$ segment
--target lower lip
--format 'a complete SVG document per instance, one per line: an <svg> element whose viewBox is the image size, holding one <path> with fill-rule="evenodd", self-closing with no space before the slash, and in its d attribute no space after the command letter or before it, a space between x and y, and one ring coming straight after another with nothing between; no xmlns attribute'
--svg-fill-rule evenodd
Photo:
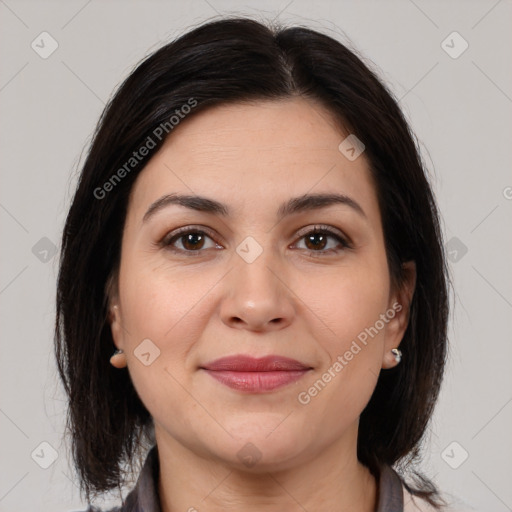
<svg viewBox="0 0 512 512"><path fill-rule="evenodd" d="M279 388L296 381L303 377L309 370L278 371L256 372L221 371L204 370L215 379L233 389L252 392L261 392L270 391Z"/></svg>

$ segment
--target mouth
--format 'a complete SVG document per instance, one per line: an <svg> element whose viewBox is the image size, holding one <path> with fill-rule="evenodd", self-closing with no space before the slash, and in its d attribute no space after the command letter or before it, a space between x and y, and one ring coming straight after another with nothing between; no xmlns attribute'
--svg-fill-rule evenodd
<svg viewBox="0 0 512 512"><path fill-rule="evenodd" d="M296 360L280 356L268 356L261 358L255 358L244 355L236 355L218 359L199 368L205 372L213 378L225 385L235 390L258 393L271 391L283 387L304 377L313 368Z"/></svg>

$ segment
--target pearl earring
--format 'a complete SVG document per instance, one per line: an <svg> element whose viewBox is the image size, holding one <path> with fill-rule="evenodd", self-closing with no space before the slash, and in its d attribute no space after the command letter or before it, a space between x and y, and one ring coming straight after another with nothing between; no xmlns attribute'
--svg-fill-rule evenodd
<svg viewBox="0 0 512 512"><path fill-rule="evenodd" d="M401 361L402 357L402 353L399 349L395 348L393 348L392 350L391 348L391 353L392 353L395 359L395 361L398 365Z"/></svg>

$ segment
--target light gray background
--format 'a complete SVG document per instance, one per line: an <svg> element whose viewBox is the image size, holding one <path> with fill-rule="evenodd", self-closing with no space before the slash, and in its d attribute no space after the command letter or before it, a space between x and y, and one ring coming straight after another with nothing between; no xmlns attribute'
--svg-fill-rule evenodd
<svg viewBox="0 0 512 512"><path fill-rule="evenodd" d="M395 92L422 145L443 216L443 229L450 248L455 297L450 332L450 364L425 452L424 470L446 491L479 511L512 511L512 345L511 340L512 284L510 223L512 206L511 142L512 84L512 3L508 1L368 1L288 0L237 2L232 0L156 1L42 1L0 0L0 31L1 179L0 202L1 254L0 287L1 322L0 417L0 512L82 510L63 434L65 403L53 360L52 337L57 256L53 257L48 239L57 246L76 177L78 160L112 91L146 53L210 17L233 12L292 23L303 23L347 42L346 36ZM33 40L41 46L39 34L47 30L60 46L45 60L30 47ZM459 58L452 58L441 45L456 30L470 46ZM51 448L40 443L49 443L59 455L47 470L35 463L51 462ZM446 42L453 52L461 49L462 41L452 36Z"/></svg>

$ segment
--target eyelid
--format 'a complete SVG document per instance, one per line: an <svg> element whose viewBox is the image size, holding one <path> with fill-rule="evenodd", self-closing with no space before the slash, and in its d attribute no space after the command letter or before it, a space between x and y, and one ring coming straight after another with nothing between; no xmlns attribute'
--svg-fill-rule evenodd
<svg viewBox="0 0 512 512"><path fill-rule="evenodd" d="M157 244L161 247L166 248L178 253L185 253L198 255L205 250L189 251L173 247L171 241L192 232L193 233L199 232L207 235L217 246L222 245L216 241L217 237L222 238L218 233L214 233L210 228L200 225L187 225L176 229L166 234ZM340 230L329 225L315 224L303 228L296 232L294 246L307 235L315 232L327 234L327 236L335 238L340 242L344 249L348 249L353 248L353 244L349 237ZM308 251L311 253L326 254L330 253L332 249L325 251Z"/></svg>
<svg viewBox="0 0 512 512"><path fill-rule="evenodd" d="M347 248L353 248L353 243L351 239L345 233L338 229L332 226L320 224L316 224L312 226L307 226L303 228L297 232L296 236L300 239L308 234L316 232L326 233L330 236L336 237L340 239L343 245Z"/></svg>
<svg viewBox="0 0 512 512"><path fill-rule="evenodd" d="M222 237L209 228L205 226L199 225L187 225L182 227L181 227L174 230L165 234L163 238L162 238L158 244L168 246L171 240L180 236L187 234L190 232L200 232L208 235L214 242L216 238L222 238ZM215 242L219 245L219 243Z"/></svg>

